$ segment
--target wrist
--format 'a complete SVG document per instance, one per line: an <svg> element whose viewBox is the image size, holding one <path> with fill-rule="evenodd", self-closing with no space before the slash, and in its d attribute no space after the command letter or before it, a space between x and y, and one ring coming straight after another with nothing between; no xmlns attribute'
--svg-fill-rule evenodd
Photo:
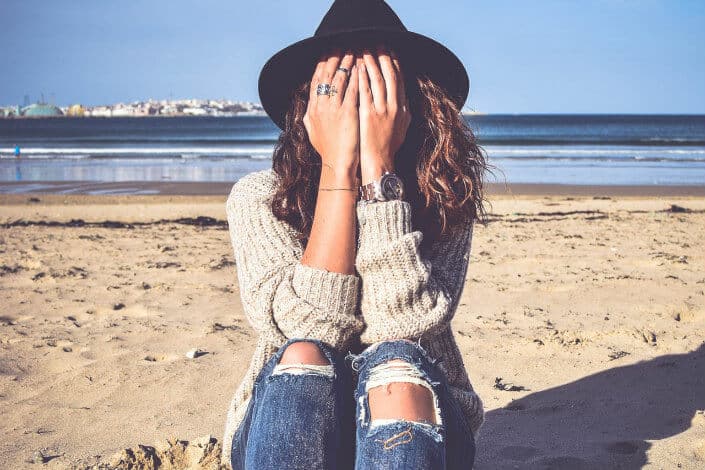
<svg viewBox="0 0 705 470"><path fill-rule="evenodd" d="M393 164L390 164L382 162L380 162L370 165L365 165L361 172L361 183L363 186L373 181L380 180L383 174L387 172L393 173L395 169Z"/></svg>
<svg viewBox="0 0 705 470"><path fill-rule="evenodd" d="M337 167L331 167L323 166L321 172L319 183L319 187L335 187L356 189L359 184L359 179L357 175L357 170L353 168Z"/></svg>

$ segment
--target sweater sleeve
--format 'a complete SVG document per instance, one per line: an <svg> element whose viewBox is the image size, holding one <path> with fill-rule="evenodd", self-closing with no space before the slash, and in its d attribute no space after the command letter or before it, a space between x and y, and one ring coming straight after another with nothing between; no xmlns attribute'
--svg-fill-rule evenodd
<svg viewBox="0 0 705 470"><path fill-rule="evenodd" d="M356 316L360 279L356 274L337 273L302 264L300 260L303 253L302 243L295 238L295 229L285 222L277 219L271 212L270 203L275 187L270 174L266 171L252 173L240 179L233 187L227 200L226 207L230 236L235 258L241 299L245 315L250 323L259 333L272 335L280 343L289 338L308 338L319 339L336 348L341 348L362 330L363 322Z"/></svg>
<svg viewBox="0 0 705 470"><path fill-rule="evenodd" d="M449 324L455 312L465 281L472 238L473 223L456 228L454 233L435 242L427 255L422 254L420 247L423 237L422 231L412 231L411 216L411 204L401 199L381 202L369 203L359 202L357 208L359 234L356 267L362 281L360 307L366 326L361 335L361 343L368 344L388 339L415 339L425 335L433 336Z"/></svg>

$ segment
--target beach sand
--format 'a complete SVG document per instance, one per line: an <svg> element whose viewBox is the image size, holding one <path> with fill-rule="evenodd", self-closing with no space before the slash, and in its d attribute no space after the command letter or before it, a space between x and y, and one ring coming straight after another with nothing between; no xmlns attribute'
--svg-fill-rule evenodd
<svg viewBox="0 0 705 470"><path fill-rule="evenodd" d="M608 191L591 187L525 188L514 186L512 192L493 191L488 226L476 225L467 280L453 326L472 382L486 406L486 421L478 437L476 469L513 468L704 468L705 456L705 198L666 188L641 195L634 188ZM211 196L176 195L144 196L100 196L29 194L0 195L0 286L3 304L0 320L0 456L3 468L90 468L95 465L137 469L137 461L162 468L216 468L226 408L252 354L256 336L243 316L224 208L227 185ZM206 353L190 360L185 354L196 347Z"/></svg>

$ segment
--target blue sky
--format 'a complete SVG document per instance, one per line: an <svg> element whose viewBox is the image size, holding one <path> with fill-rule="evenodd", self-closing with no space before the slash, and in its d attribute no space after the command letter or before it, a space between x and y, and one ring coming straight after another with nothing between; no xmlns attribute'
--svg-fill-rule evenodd
<svg viewBox="0 0 705 470"><path fill-rule="evenodd" d="M467 67L472 83L467 107L490 113L705 113L705 0L547 0L525 1L493 0L456 0L450 1L388 0L408 28L437 39L456 53ZM94 105L151 98L222 98L257 101L257 78L261 67L272 54L292 42L311 35L332 2L328 0L0 0L0 58L0 105L21 104L25 93L35 102L42 92L60 106L75 103Z"/></svg>

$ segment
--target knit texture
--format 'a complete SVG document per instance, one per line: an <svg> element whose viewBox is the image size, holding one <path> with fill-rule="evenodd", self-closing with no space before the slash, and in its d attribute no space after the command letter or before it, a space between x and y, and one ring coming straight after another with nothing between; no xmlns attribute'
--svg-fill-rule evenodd
<svg viewBox="0 0 705 470"><path fill-rule="evenodd" d="M426 253L421 250L422 232L412 230L410 202L399 200L357 204L357 235L356 274L337 273L305 265L300 262L305 247L296 238L296 229L272 215L270 204L277 186L277 176L271 168L247 174L234 184L226 203L226 209L243 309L248 320L259 336L249 367L229 404L224 432L222 462L229 466L232 439L247 410L255 379L264 365L288 338L316 338L345 353L357 337L364 346L383 340L404 338L418 340L431 356L440 360L439 365L462 409L469 427L476 436L484 420L484 406L472 387L450 325L462 292L469 262L473 225L469 223L433 243Z"/></svg>

